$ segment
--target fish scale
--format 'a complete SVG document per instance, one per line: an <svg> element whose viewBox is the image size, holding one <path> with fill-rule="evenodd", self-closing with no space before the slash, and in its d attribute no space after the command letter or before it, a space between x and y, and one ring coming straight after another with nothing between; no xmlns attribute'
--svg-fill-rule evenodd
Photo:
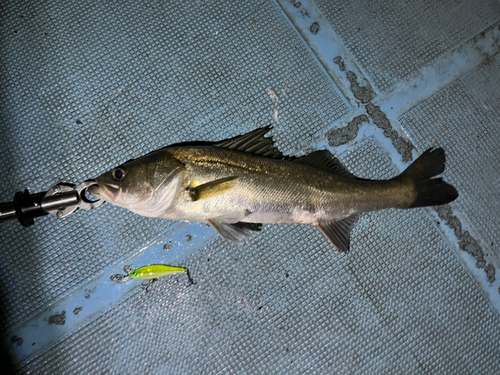
<svg viewBox="0 0 500 375"><path fill-rule="evenodd" d="M380 205L379 198L370 206L370 197L395 190L394 182L388 181L381 185L346 179L323 172L311 166L289 161L265 158L242 152L207 147L194 149L190 148L175 149L170 151L171 156L185 164L190 178L201 184L231 176L237 176L238 182L235 187L207 202L199 202L200 206L207 205L217 212L205 212L189 199L178 199L173 212L166 211L163 217L173 219L175 215L181 215L181 211L195 213L196 217L190 219L194 221L217 216L228 215L234 211L234 204L252 212L242 221L273 223L290 223L297 222L292 215L293 210L313 207L318 211L310 214L325 212L324 217L318 217L317 221L323 220L327 221L341 219L360 209L371 211ZM390 202L382 204L393 206L401 203L394 199ZM389 199L393 194L385 194Z"/></svg>

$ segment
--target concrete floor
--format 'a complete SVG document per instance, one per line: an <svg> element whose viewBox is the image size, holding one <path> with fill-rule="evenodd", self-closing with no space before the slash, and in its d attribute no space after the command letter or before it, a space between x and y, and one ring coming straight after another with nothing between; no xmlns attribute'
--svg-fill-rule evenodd
<svg viewBox="0 0 500 375"><path fill-rule="evenodd" d="M76 183L94 177L123 162L172 143L195 140L222 140L272 123L277 146L286 154L301 155L317 149L329 149L357 176L377 179L394 177L429 147L443 147L448 155L444 178L458 188L460 197L448 206L403 211L389 210L363 215L353 232L349 254L339 254L314 227L299 225L267 225L241 247L226 242L204 225L147 219L107 204L91 211L79 211L63 221L46 216L27 229L12 221L0 225L3 253L0 262L2 326L18 372L35 374L172 373L299 373L498 373L500 338L500 168L500 4L496 1L411 2L391 1L266 1L256 2L114 2L8 2L0 9L0 99L1 201L9 201L18 190L44 191L59 181ZM110 279L129 265L137 267L153 262L187 266L197 284L189 286L184 275L161 279L146 292L139 281L116 283Z"/></svg>

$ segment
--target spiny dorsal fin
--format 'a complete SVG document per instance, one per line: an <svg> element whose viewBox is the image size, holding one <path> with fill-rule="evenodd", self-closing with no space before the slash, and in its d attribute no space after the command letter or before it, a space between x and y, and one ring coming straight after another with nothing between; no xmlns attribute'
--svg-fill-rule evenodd
<svg viewBox="0 0 500 375"><path fill-rule="evenodd" d="M336 221L321 223L319 223L316 225L323 235L331 242L335 245L340 252L348 252L350 243L350 233L354 225L358 220L361 214L354 214L344 219Z"/></svg>
<svg viewBox="0 0 500 375"><path fill-rule="evenodd" d="M307 155L297 159L293 162L311 166L322 171L340 176L347 179L358 179L345 168L338 159L333 156L328 150L319 150L311 153Z"/></svg>
<svg viewBox="0 0 500 375"><path fill-rule="evenodd" d="M234 176L228 177L216 180L203 184L188 189L190 197L194 201L210 198L224 193L231 189L236 183L238 178Z"/></svg>
<svg viewBox="0 0 500 375"><path fill-rule="evenodd" d="M233 150L242 151L273 158L283 158L282 154L275 146L272 137L264 137L265 134L269 132L272 128L271 126L267 126L255 130L240 136L235 137L230 139L218 142L213 144L214 147L225 148Z"/></svg>

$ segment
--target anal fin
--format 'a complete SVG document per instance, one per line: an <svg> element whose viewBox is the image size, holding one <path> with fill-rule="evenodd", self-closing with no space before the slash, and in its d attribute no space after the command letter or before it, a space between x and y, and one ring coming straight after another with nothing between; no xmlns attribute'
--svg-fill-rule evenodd
<svg viewBox="0 0 500 375"><path fill-rule="evenodd" d="M243 244L244 240L252 234L252 232L261 230L262 224L258 223L252 223L240 222L244 217L250 215L249 211L246 210L232 215L208 219L207 221L222 237L239 245Z"/></svg>
<svg viewBox="0 0 500 375"><path fill-rule="evenodd" d="M326 222L321 222L316 225L321 232L329 241L335 245L340 252L348 252L350 244L350 233L355 223L359 220L360 214L355 214L341 220Z"/></svg>

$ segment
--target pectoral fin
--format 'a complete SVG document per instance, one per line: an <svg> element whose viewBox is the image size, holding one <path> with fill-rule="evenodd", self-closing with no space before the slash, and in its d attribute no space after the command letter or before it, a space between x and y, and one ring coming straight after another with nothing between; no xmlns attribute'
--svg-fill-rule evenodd
<svg viewBox="0 0 500 375"><path fill-rule="evenodd" d="M192 200L196 201L213 197L224 193L233 188L237 181L237 177L232 176L230 177L224 178L212 181L189 189L189 194Z"/></svg>
<svg viewBox="0 0 500 375"><path fill-rule="evenodd" d="M341 220L328 222L319 223L316 225L323 235L331 242L336 246L339 251L344 252L348 252L350 243L350 233L354 225L358 220L361 214L355 214L351 216Z"/></svg>
<svg viewBox="0 0 500 375"><path fill-rule="evenodd" d="M233 242L239 245L243 244L243 241L252 234L253 231L260 231L263 224L254 223L238 222L250 213L248 211L244 211L238 214L225 217L212 218L207 220L210 225L224 238Z"/></svg>

